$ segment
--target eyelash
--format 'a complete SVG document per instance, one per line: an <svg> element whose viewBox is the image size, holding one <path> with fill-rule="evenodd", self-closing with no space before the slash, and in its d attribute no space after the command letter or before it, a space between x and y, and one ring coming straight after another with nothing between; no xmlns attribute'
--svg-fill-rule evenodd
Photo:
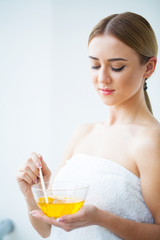
<svg viewBox="0 0 160 240"><path fill-rule="evenodd" d="M115 68L111 67L111 70L115 72L119 72L123 70L125 67L125 65L119 68ZM95 69L95 70L100 68L100 66L92 66L91 69Z"/></svg>
<svg viewBox="0 0 160 240"><path fill-rule="evenodd" d="M125 67L126 66L123 66L119 68L115 68L111 67L112 71L118 72L122 71Z"/></svg>

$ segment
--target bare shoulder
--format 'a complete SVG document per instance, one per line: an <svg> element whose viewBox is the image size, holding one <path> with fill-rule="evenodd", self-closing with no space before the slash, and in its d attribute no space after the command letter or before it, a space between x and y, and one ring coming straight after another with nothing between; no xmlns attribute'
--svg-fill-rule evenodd
<svg viewBox="0 0 160 240"><path fill-rule="evenodd" d="M71 158L73 154L75 148L80 141L88 134L94 129L95 125L95 123L86 123L88 124L84 124L77 127L74 131L66 147L64 154L64 161L66 161L66 160Z"/></svg>
<svg viewBox="0 0 160 240"><path fill-rule="evenodd" d="M95 125L94 123L89 123L81 125L76 128L71 136L70 140L69 140L67 145L64 151L63 157L61 162L53 178L54 179L60 170L66 163L67 160L71 159L72 155L73 157L74 150L77 145L83 138L84 137L91 132Z"/></svg>
<svg viewBox="0 0 160 240"><path fill-rule="evenodd" d="M157 124L151 124L151 125L140 128L134 140L134 148L133 146L136 161L138 168L140 172L144 171L148 168L150 168L158 166L158 164L160 168L160 126Z"/></svg>
<svg viewBox="0 0 160 240"><path fill-rule="evenodd" d="M76 128L74 133L73 134L75 137L76 135L76 138L82 137L91 132L95 126L95 123L88 123L81 125Z"/></svg>
<svg viewBox="0 0 160 240"><path fill-rule="evenodd" d="M137 142L136 146L138 147L139 144L140 148L146 148L148 146L152 147L157 145L159 143L160 139L160 126L156 125L148 125L150 126L145 126L138 129L137 139L136 143Z"/></svg>
<svg viewBox="0 0 160 240"><path fill-rule="evenodd" d="M159 189L160 183L160 133L160 129L159 125L153 125L155 124L151 125L143 128L143 126L137 135L137 142L135 138L135 148L134 146L137 166L140 174L141 184L142 193L145 201L149 209L150 210L155 221L155 223L160 224L160 212L159 205L160 187Z"/></svg>

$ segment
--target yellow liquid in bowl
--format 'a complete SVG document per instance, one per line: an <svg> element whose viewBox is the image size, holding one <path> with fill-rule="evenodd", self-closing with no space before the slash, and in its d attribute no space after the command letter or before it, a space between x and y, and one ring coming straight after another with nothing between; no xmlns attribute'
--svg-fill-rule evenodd
<svg viewBox="0 0 160 240"><path fill-rule="evenodd" d="M46 216L51 217L58 218L64 215L70 214L74 214L75 213L83 206L84 202L85 201L78 201L70 200L70 203L69 200L66 198L62 199L59 199L48 197L48 205L45 201L45 198L43 197L44 198L39 198L38 203L38 205L43 212Z"/></svg>

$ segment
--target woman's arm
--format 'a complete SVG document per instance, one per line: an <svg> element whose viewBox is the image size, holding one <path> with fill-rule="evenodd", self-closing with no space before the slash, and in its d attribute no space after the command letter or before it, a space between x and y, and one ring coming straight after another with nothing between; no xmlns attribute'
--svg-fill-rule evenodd
<svg viewBox="0 0 160 240"><path fill-rule="evenodd" d="M98 225L108 229L109 230L123 239L128 240L159 240L160 238L160 225L158 224L151 224L141 223L135 222L127 219L121 218L123 217L116 216L110 213L99 209L97 217L97 221Z"/></svg>
<svg viewBox="0 0 160 240"><path fill-rule="evenodd" d="M37 209L37 210L39 209L36 203L33 199L27 200L26 201L27 205L28 213L29 218L32 225L39 234L44 238L46 238L50 236L51 229L51 225L45 222L40 220L41 219L36 219L31 213L33 209Z"/></svg>
<svg viewBox="0 0 160 240"><path fill-rule="evenodd" d="M39 209L35 201L31 190L31 186L38 181L39 181L38 176L39 171L39 167L42 166L43 175L45 181L49 181L51 174L51 173L46 164L43 160L41 156L34 153L32 153L30 157L17 172L17 181L20 188L25 198L27 205L28 209L28 213L34 209ZM49 236L50 234L51 225L33 217L30 213L29 218L33 226L40 235L45 238Z"/></svg>
<svg viewBox="0 0 160 240"><path fill-rule="evenodd" d="M50 234L51 228L51 224L47 222L40 220L42 219L35 218L33 209L38 211L39 209L33 197L31 189L31 186L38 181L39 181L38 175L39 171L39 165L43 166L42 167L42 171L43 175L45 181L49 181L51 175L51 171L48 168L46 164L41 156L35 153L32 153L30 158L24 163L22 167L18 170L17 175L17 181L22 192L25 198L27 205L29 214L29 218L31 223L38 233L44 238L49 236ZM59 170L65 165L66 161L72 157L75 148L78 143L87 132L92 128L92 124L86 124L77 128L73 134L66 148L62 162L56 173L54 177L55 177Z"/></svg>

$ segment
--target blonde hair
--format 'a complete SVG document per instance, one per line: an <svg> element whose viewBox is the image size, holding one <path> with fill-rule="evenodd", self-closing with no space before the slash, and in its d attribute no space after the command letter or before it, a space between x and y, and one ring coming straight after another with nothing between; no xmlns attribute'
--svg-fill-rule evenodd
<svg viewBox="0 0 160 240"><path fill-rule="evenodd" d="M140 60L140 64L144 64L148 62L150 58L154 56L157 57L158 49L158 47L154 31L149 23L146 19L139 15L131 12L124 12L126 13L118 14L114 14L107 17L103 19L95 26L90 34L88 42L88 45L94 37L107 34L110 34L114 36L136 51L138 53ZM149 98L146 90L144 90L145 101L146 101L147 106L152 114L152 110Z"/></svg>

